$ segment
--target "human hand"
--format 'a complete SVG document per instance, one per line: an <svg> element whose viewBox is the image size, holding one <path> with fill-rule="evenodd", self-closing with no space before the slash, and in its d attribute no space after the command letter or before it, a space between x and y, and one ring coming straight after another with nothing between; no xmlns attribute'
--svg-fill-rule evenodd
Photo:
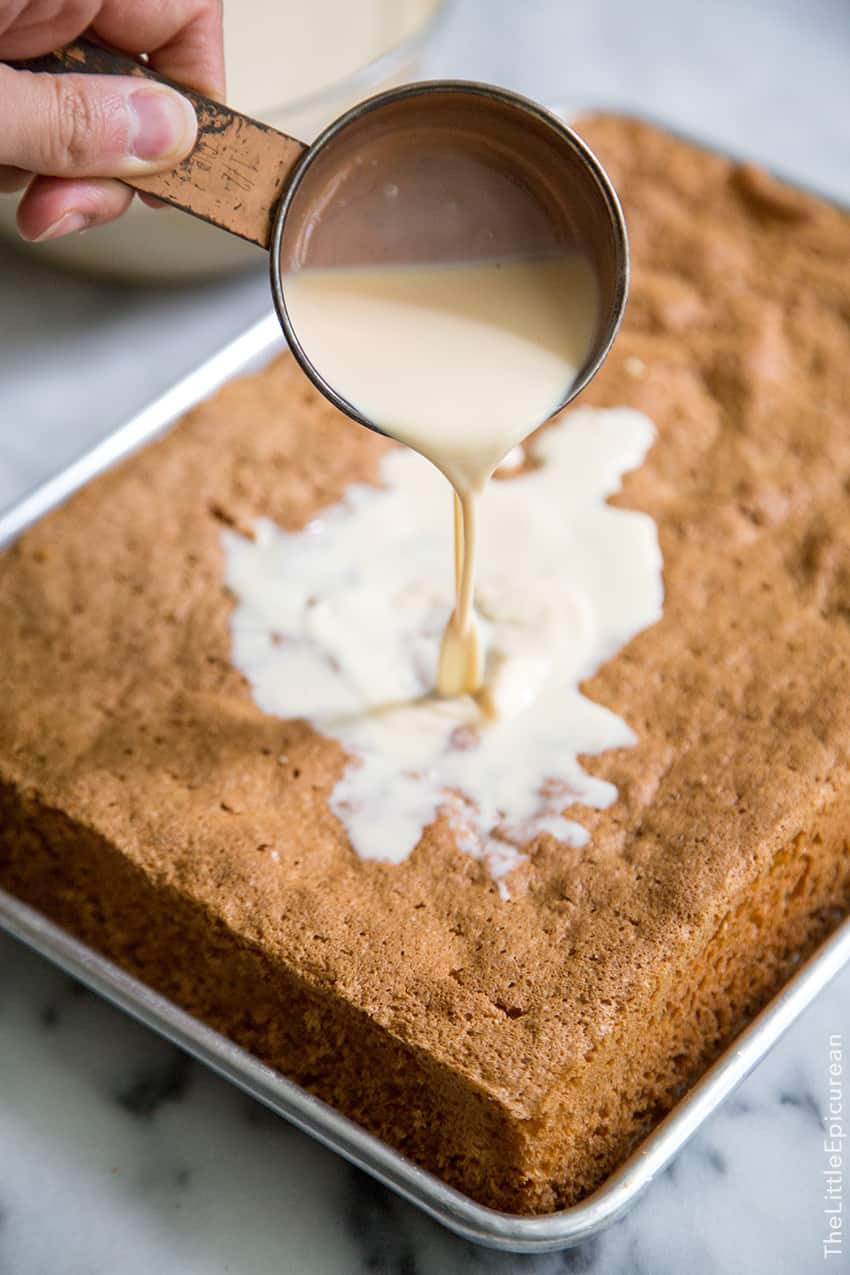
<svg viewBox="0 0 850 1275"><path fill-rule="evenodd" d="M87 32L125 53L149 53L151 66L168 77L218 99L224 96L221 0L45 0L0 0L0 98L3 126L0 130L0 191L25 190L18 207L18 228L24 239L42 241L114 220L128 208L134 193L118 180L171 168L191 151L198 130L194 110L186 98L163 85L133 77L34 73L13 69L1 61L44 55Z"/></svg>

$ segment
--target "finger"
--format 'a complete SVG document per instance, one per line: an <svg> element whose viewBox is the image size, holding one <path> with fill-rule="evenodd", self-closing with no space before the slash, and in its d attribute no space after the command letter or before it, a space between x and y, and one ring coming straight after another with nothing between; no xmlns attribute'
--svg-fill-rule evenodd
<svg viewBox="0 0 850 1275"><path fill-rule="evenodd" d="M10 193L22 189L32 179L32 173L16 167L8 166L0 166L0 193Z"/></svg>
<svg viewBox="0 0 850 1275"><path fill-rule="evenodd" d="M155 196L149 194L145 192L137 191L137 198L148 207L155 210L171 207L167 202Z"/></svg>
<svg viewBox="0 0 850 1275"><path fill-rule="evenodd" d="M67 43L89 28L114 48L134 54L148 53L155 68L168 77L223 101L225 89L221 0L146 0L143 4L129 0L63 0L62 4L45 4L39 17L39 6L23 20L20 3L9 5L0 4L0 34L3 57L8 59L31 57Z"/></svg>
<svg viewBox="0 0 850 1275"><path fill-rule="evenodd" d="M3 104L3 127L0 131L0 163L51 176L74 177L85 176L130 178L172 167L193 148L198 128L194 108L185 97L164 86L134 77L31 73L0 65L0 100Z"/></svg>
<svg viewBox="0 0 850 1275"><path fill-rule="evenodd" d="M220 0L149 0L144 4L129 4L124 0L105 0L94 21L93 29L101 39L113 46L132 53L148 53L153 67L164 75L214 98L224 100L225 85L222 22L222 5Z"/></svg>
<svg viewBox="0 0 850 1275"><path fill-rule="evenodd" d="M49 177L36 177L19 203L17 218L18 229L22 237L30 241L42 242L113 221L124 213L132 200L133 192L121 182L105 179L61 179Z"/></svg>
<svg viewBox="0 0 850 1275"><path fill-rule="evenodd" d="M101 0L63 0L60 4L48 2L22 4L20 0L0 0L0 41L2 45L2 57L8 60L38 56L49 50L59 48L77 38L93 21L101 5Z"/></svg>

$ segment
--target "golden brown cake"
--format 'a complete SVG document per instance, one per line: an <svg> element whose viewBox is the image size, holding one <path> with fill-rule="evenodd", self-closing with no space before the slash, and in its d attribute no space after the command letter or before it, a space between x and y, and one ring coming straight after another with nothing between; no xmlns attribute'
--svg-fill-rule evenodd
<svg viewBox="0 0 850 1275"><path fill-rule="evenodd" d="M373 478L385 443L340 416L313 392L289 358L224 389L164 438L81 492L0 557L0 884L481 1202L517 1212L544 1212L575 1201L595 1187L838 919L850 895L850 221L831 207L637 122L600 116L582 127L623 195L637 268L623 335L585 400L645 409L660 431L646 466L628 477L618 501L656 518L665 561L665 616L585 684L586 693L625 717L640 737L637 746L585 759L586 769L617 784L620 799L606 811L574 811L592 834L583 850L538 836L505 902L482 864L457 850L447 823L438 821L401 866L358 860L326 803L345 757L304 723L264 716L230 659L230 600L223 586L222 525L247 531L260 514L296 529L353 481Z"/></svg>

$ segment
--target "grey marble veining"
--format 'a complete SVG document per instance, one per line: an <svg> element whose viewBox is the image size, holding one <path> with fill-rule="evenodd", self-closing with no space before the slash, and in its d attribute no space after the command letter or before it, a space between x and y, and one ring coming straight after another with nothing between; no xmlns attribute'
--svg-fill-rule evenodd
<svg viewBox="0 0 850 1275"><path fill-rule="evenodd" d="M823 1117L828 1097L828 1041L835 1032L850 1042L850 970L836 981L624 1220L593 1243L563 1254L531 1259L496 1255L464 1244L14 943L0 936L0 1275L465 1275L554 1275L554 1271L594 1275L807 1275L814 1271L850 1269L850 1238L843 1257L823 1262ZM846 0L644 0L462 0L430 70L502 82L551 103L615 105L650 114L850 201L850 114L847 110L850 10ZM0 506L65 463L243 328L269 306L263 274L183 290L130 288L53 273L29 252L0 247Z"/></svg>

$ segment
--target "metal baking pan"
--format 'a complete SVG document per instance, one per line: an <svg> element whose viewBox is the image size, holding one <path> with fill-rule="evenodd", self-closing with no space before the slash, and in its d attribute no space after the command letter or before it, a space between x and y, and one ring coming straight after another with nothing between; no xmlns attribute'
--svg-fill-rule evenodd
<svg viewBox="0 0 850 1275"><path fill-rule="evenodd" d="M744 1078L825 985L850 959L850 917L821 947L613 1175L594 1194L572 1207L546 1216L519 1216L486 1208L417 1166L398 1152L63 931L39 913L0 890L0 927L207 1065L466 1239L495 1248L519 1253L564 1249L593 1236L625 1212L712 1112ZM259 368L284 348L276 316L267 316L122 427L0 517L0 546L10 541L88 481L169 429L182 414L234 376Z"/></svg>

